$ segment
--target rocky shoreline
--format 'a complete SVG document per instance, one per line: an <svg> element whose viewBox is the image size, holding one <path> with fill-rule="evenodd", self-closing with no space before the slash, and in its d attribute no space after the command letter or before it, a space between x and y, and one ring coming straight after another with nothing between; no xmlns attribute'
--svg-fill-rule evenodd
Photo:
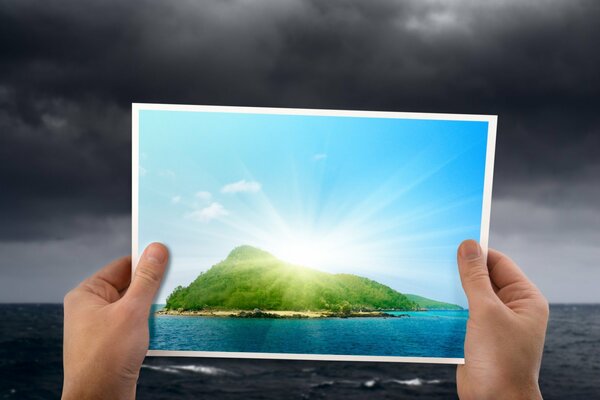
<svg viewBox="0 0 600 400"><path fill-rule="evenodd" d="M393 315L385 312L377 311L359 311L341 312L319 311L289 311L267 310L256 309L252 310L198 310L194 311L188 310L173 310L161 309L154 314L159 315L184 316L220 317L239 318L259 318L282 319L297 319L320 318L398 318L409 317L408 314Z"/></svg>

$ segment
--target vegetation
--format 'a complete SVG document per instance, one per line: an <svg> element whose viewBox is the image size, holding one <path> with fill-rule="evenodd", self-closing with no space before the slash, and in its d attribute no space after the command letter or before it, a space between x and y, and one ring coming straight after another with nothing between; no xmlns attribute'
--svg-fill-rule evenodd
<svg viewBox="0 0 600 400"><path fill-rule="evenodd" d="M423 297L411 294L404 295L411 301L417 304L420 309L435 310L462 310L463 308L455 304L448 303L442 302L437 301Z"/></svg>
<svg viewBox="0 0 600 400"><path fill-rule="evenodd" d="M202 274L187 287L178 286L167 299L166 310L235 309L240 310L252 310L256 308L266 310L289 310L293 311L324 310L343 313L364 310L418 310L419 305L402 294L384 285L369 279L349 274L331 274L283 262L265 251L249 246L241 246L234 249L225 260L215 265Z"/></svg>

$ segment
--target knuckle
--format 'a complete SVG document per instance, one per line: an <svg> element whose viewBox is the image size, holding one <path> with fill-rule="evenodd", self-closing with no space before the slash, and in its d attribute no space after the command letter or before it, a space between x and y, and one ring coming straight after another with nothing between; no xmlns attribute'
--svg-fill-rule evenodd
<svg viewBox="0 0 600 400"><path fill-rule="evenodd" d="M506 286L507 290L509 288L512 292L517 293L521 297L531 299L536 299L541 297L539 291L528 282L524 281L515 282L510 284Z"/></svg>
<svg viewBox="0 0 600 400"><path fill-rule="evenodd" d="M140 280L144 284L154 286L159 283L161 279L158 273L152 269L148 267L144 266L139 266L136 270L136 278Z"/></svg>
<svg viewBox="0 0 600 400"><path fill-rule="evenodd" d="M540 298L539 303L540 311L542 314L546 319L549 317L550 311L549 303L546 297L540 293Z"/></svg>
<svg viewBox="0 0 600 400"><path fill-rule="evenodd" d="M63 298L63 304L67 305L71 305L73 303L77 293L77 289L75 288L66 293Z"/></svg>
<svg viewBox="0 0 600 400"><path fill-rule="evenodd" d="M548 300L538 288L531 284L525 286L527 287L523 287L521 297L524 298L529 299L532 309L535 310L536 314L546 320L548 319L550 313L550 309Z"/></svg>
<svg viewBox="0 0 600 400"><path fill-rule="evenodd" d="M81 283L81 287L86 291L100 297L104 298L108 298L108 291L106 285L100 282L95 279L88 279Z"/></svg>
<svg viewBox="0 0 600 400"><path fill-rule="evenodd" d="M463 271L463 275L466 279L470 281L489 280L489 273L479 262L475 261L467 262Z"/></svg>

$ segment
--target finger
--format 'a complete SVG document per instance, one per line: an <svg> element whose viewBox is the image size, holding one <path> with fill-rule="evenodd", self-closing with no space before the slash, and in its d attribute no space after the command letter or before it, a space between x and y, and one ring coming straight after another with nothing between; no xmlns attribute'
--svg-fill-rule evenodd
<svg viewBox="0 0 600 400"><path fill-rule="evenodd" d="M480 246L475 240L467 240L462 242L459 247L457 257L461 282L470 303L476 303L481 299L494 295L493 289L488 271L487 264Z"/></svg>
<svg viewBox="0 0 600 400"><path fill-rule="evenodd" d="M129 286L131 279L131 256L126 256L113 261L97 272L92 277L92 279L97 278L102 280L113 286L119 292L123 290Z"/></svg>
<svg viewBox="0 0 600 400"><path fill-rule="evenodd" d="M497 293L499 299L512 310L518 313L522 312L526 314L531 314L531 310L535 310L535 315L541 318L542 323L546 324L549 311L547 301L541 292L532 281L530 281L518 265L507 256L498 251L490 249L488 260L489 270L492 281L499 289Z"/></svg>
<svg viewBox="0 0 600 400"><path fill-rule="evenodd" d="M110 303L114 302L120 298L119 292L128 286L131 278L131 258L127 256L116 260L108 264L93 275L82 282L77 289L81 293L90 293L96 296L95 298Z"/></svg>
<svg viewBox="0 0 600 400"><path fill-rule="evenodd" d="M491 280L495 286L497 286L500 290L508 286L516 283L533 285L532 284L527 277L514 261L513 261L507 256L497 250L489 249L488 260L488 267Z"/></svg>
<svg viewBox="0 0 600 400"><path fill-rule="evenodd" d="M166 247L159 243L152 243L146 248L141 257L135 270L133 280L124 297L129 301L138 301L150 306L160 286L161 281L165 271L168 258L168 251Z"/></svg>

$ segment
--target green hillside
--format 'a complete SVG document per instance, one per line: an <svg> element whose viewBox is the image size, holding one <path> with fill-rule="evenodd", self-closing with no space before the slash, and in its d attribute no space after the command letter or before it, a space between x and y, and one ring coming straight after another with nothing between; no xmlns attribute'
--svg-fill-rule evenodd
<svg viewBox="0 0 600 400"><path fill-rule="evenodd" d="M430 299L424 297L411 294L404 295L411 301L417 304L420 309L435 310L462 310L463 308L457 305L449 303L441 302Z"/></svg>
<svg viewBox="0 0 600 400"><path fill-rule="evenodd" d="M369 279L349 274L331 274L300 266L290 264L280 260L265 251L249 246L241 246L234 249L225 260L215 265L205 272L200 274L189 286L176 288L167 299L166 310L230 309L249 310L257 308L265 310L288 310L297 311L314 310L343 311L387 309L406 310L415 310L419 308L417 304L391 288Z"/></svg>

